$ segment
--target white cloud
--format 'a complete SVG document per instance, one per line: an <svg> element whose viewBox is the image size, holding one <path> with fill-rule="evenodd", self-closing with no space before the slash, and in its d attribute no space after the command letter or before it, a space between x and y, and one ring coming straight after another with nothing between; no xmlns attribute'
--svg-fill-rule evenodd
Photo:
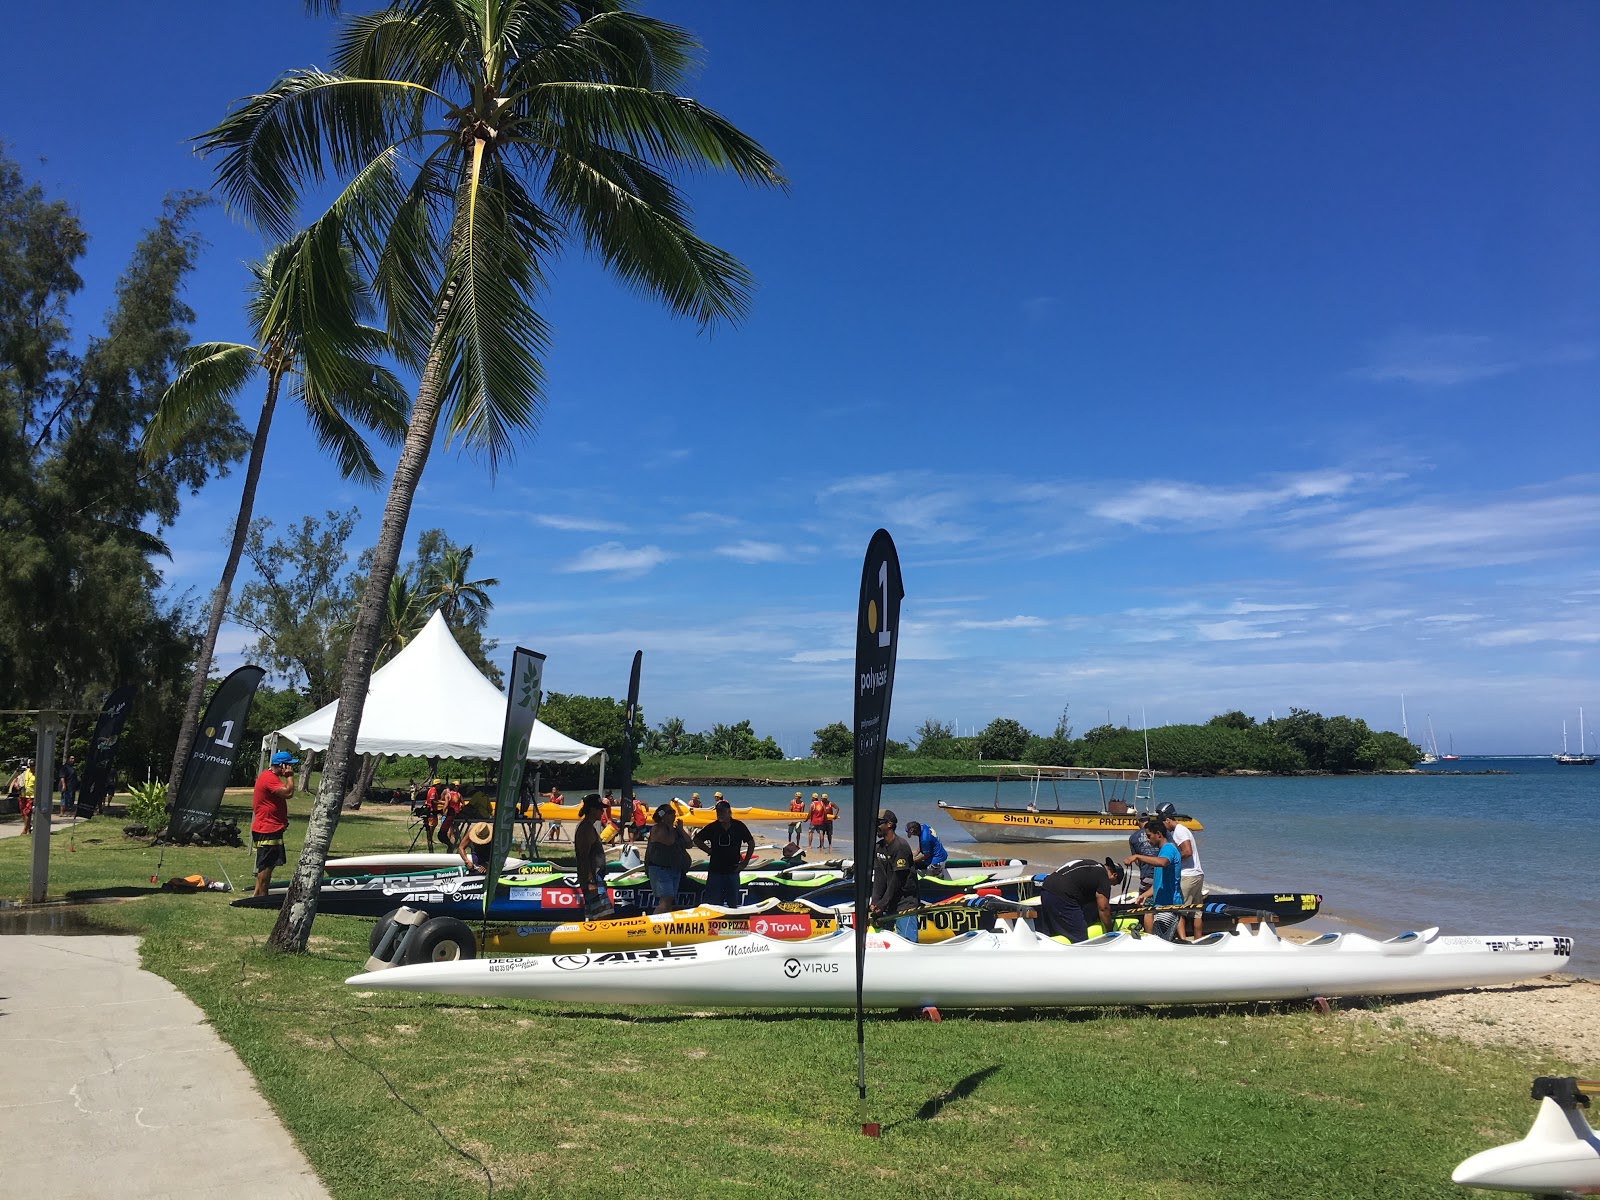
<svg viewBox="0 0 1600 1200"><path fill-rule="evenodd" d="M1590 545L1600 531L1600 501L1591 493L1447 505L1435 503L1366 510L1286 533L1282 540L1291 547L1324 551L1334 557L1377 564L1399 562L1414 566L1478 566L1523 562L1571 552L1573 545Z"/></svg>
<svg viewBox="0 0 1600 1200"><path fill-rule="evenodd" d="M624 532L626 527L615 522L597 518L556 514L536 514L531 516L532 522L543 527L561 531L584 532Z"/></svg>
<svg viewBox="0 0 1600 1200"><path fill-rule="evenodd" d="M633 575L642 574L670 559L673 555L654 545L630 549L617 542L611 542L586 549L575 558L555 568L559 573L610 572Z"/></svg>
<svg viewBox="0 0 1600 1200"><path fill-rule="evenodd" d="M1514 346L1489 336L1458 333L1425 334L1402 333L1376 346L1370 362L1350 372L1357 378L1380 383L1404 383L1423 388L1446 388L1513 373L1524 369L1585 362L1596 356L1596 346L1586 342L1564 342L1540 347Z"/></svg>
<svg viewBox="0 0 1600 1200"><path fill-rule="evenodd" d="M775 543L747 539L738 542L716 547L714 552L721 556L747 563L768 563L788 561L791 557L790 553L785 547Z"/></svg>
<svg viewBox="0 0 1600 1200"><path fill-rule="evenodd" d="M954 623L954 628L964 630L1028 629L1045 627L1049 623L1044 619L1036 616L1018 615L1008 618L993 620L959 620Z"/></svg>
<svg viewBox="0 0 1600 1200"><path fill-rule="evenodd" d="M1434 335L1401 334L1378 346L1370 362L1352 372L1358 378L1381 383L1401 382L1423 387L1448 387L1506 374L1517 370L1522 364L1496 347L1494 339L1480 335L1447 333Z"/></svg>
<svg viewBox="0 0 1600 1200"><path fill-rule="evenodd" d="M1177 481L1155 481L1137 486L1089 506L1090 514L1110 521L1143 527L1160 524L1183 525L1232 525L1258 514L1289 508L1304 501L1323 501L1342 497L1355 490L1362 480L1352 472L1325 470L1285 476L1274 486L1210 486Z"/></svg>
<svg viewBox="0 0 1600 1200"><path fill-rule="evenodd" d="M1230 620L1226 621L1199 624L1197 628L1202 637L1212 641L1231 641L1279 638L1283 636L1282 631L1265 629L1245 621Z"/></svg>

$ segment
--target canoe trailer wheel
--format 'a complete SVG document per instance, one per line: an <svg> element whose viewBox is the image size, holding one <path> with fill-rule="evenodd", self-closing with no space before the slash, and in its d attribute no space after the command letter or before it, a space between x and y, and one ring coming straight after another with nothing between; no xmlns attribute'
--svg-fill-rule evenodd
<svg viewBox="0 0 1600 1200"><path fill-rule="evenodd" d="M473 959L476 955L476 942L471 928L459 919L439 915L426 922L416 934L406 954L405 965Z"/></svg>

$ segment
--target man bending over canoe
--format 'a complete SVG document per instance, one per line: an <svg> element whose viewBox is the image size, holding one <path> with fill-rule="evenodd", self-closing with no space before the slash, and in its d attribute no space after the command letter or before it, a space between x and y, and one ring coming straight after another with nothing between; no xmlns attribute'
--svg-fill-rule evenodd
<svg viewBox="0 0 1600 1200"><path fill-rule="evenodd" d="M1087 940L1091 923L1104 932L1112 928L1109 900L1111 884L1121 884L1124 878L1123 868L1110 859L1100 862L1090 859L1078 859L1067 862L1040 882L1040 901L1055 930L1054 936L1064 936L1070 943Z"/></svg>

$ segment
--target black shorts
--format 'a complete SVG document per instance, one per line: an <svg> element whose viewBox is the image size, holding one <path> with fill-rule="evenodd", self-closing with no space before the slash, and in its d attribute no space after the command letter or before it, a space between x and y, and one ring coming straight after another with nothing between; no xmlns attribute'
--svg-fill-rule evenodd
<svg viewBox="0 0 1600 1200"><path fill-rule="evenodd" d="M256 851L256 871L258 872L285 865L287 860L282 834L264 835L252 833L252 841Z"/></svg>

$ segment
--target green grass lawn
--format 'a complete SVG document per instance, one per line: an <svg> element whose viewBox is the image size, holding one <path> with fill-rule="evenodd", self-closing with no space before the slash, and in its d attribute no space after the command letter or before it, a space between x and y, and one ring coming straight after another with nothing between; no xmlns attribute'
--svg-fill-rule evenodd
<svg viewBox="0 0 1600 1200"><path fill-rule="evenodd" d="M363 994L343 983L365 960L369 921L319 917L308 955L281 957L261 948L273 914L229 908L225 894L156 894L85 910L110 928L143 933L143 962L192 997L246 1063L335 1198L484 1197L486 1176L433 1129L488 1166L496 1197L589 1197L628 1191L660 1197L1148 1197L1163 1200L1281 1200L1286 1197L1463 1197L1448 1173L1467 1154L1522 1135L1534 1112L1526 1091L1535 1073L1573 1074L1575 1064L1439 1040L1392 1023L1355 1022L1290 1004L1199 1010L1097 1010L946 1014L941 1024L877 1012L867 1022L869 1108L884 1136L867 1140L857 1132L854 1015L812 1011L750 1013ZM53 840L51 896L148 890L160 851L121 837L121 822L98 820ZM405 848L410 823L364 810L340 823L338 854ZM167 850L159 875L218 874L218 856L237 884L249 879L249 850ZM0 841L0 897L26 894L28 861L25 839Z"/></svg>

